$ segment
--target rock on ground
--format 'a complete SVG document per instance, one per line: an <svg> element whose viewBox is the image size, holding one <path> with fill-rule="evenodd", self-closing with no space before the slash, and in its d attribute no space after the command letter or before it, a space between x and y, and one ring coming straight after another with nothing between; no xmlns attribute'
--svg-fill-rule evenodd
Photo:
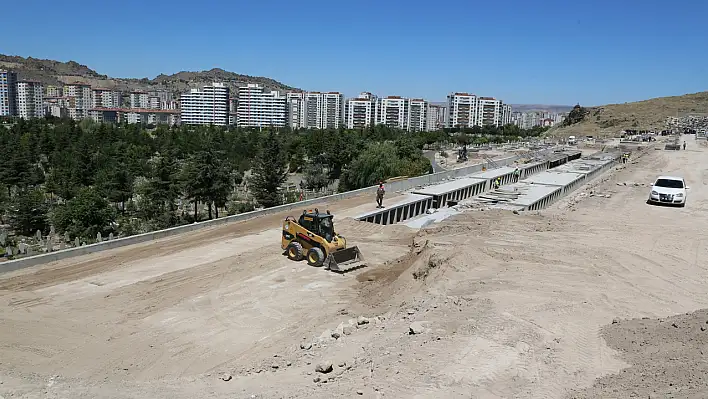
<svg viewBox="0 0 708 399"><path fill-rule="evenodd" d="M323 373L328 373L332 371L333 369L333 363L330 361L321 361L316 365L315 370L316 372Z"/></svg>

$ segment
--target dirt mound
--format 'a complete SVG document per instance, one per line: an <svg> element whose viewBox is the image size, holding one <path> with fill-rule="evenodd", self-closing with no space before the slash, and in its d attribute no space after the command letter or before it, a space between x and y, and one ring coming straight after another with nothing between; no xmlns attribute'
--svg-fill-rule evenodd
<svg viewBox="0 0 708 399"><path fill-rule="evenodd" d="M428 240L414 243L409 253L393 261L388 262L359 275L357 279L362 285L360 292L361 301L369 306L376 307L383 304L398 303L400 296L415 297L417 293L422 293L430 284L438 283L443 274L455 263L453 259L455 255L443 248L437 247Z"/></svg>
<svg viewBox="0 0 708 399"><path fill-rule="evenodd" d="M708 391L708 364L705 360L708 355L708 308L698 311L661 319L648 319L616 320L602 330L603 336L610 347L619 351L624 359L632 366L616 374L603 377L597 380L593 386L583 391L572 394L571 398L583 399L598 398L628 398L632 397L645 398L664 397L705 398Z"/></svg>

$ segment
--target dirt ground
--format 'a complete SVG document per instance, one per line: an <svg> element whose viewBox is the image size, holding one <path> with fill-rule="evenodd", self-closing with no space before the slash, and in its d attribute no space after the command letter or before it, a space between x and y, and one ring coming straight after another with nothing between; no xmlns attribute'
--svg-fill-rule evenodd
<svg viewBox="0 0 708 399"><path fill-rule="evenodd" d="M688 138L688 151L653 151L625 167L619 167L542 212L469 211L420 231L401 226L380 226L346 219L374 206L369 198L357 198L331 205L339 231L361 247L369 267L341 275L286 260L279 249L281 214L6 274L0 276L0 396L18 398L567 398L645 397L672 393L673 397L705 397L700 348L707 342L699 324L708 320L705 313L684 314L708 307L708 252L702 236L708 216L708 170L704 150ZM646 206L648 185L659 174L683 174L691 187L686 208ZM667 377L660 372L681 361L684 367Z"/></svg>

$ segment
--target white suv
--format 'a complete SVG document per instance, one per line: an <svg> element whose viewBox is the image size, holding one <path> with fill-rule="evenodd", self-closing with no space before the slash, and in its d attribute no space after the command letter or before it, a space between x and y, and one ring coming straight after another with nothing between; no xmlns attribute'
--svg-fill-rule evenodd
<svg viewBox="0 0 708 399"><path fill-rule="evenodd" d="M675 204L682 207L686 205L688 185L686 186L684 179L680 177L666 176L659 176L653 184L651 190L648 202L652 203Z"/></svg>

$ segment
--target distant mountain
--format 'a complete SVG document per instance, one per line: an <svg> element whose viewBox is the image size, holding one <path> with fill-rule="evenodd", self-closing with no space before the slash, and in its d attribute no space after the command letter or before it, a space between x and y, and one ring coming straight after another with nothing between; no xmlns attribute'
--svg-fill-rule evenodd
<svg viewBox="0 0 708 399"><path fill-rule="evenodd" d="M519 112L542 111L547 111L553 113L558 113L569 112L574 106L560 105L555 105L533 104L511 104L513 112Z"/></svg>
<svg viewBox="0 0 708 399"><path fill-rule="evenodd" d="M175 93L180 93L214 82L223 82L232 90L250 83L256 83L270 89L286 91L295 89L271 78L245 75L229 72L219 68L215 68L208 71L194 72L184 71L171 75L162 74L153 79L115 78L100 74L87 66L72 61L66 62L6 55L0 54L0 68L13 70L18 73L20 79L28 79L41 81L44 85L62 85L70 83L83 82L95 87L100 87L124 91L139 90L147 91L156 90L165 90Z"/></svg>

